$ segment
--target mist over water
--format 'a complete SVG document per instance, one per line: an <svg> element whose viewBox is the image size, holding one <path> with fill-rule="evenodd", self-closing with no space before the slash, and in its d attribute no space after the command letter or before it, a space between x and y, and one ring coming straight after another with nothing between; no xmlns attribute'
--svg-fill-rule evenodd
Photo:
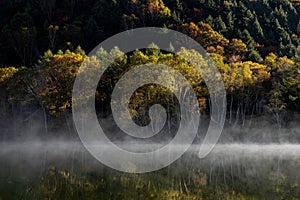
<svg viewBox="0 0 300 200"><path fill-rule="evenodd" d="M147 177L154 182L159 176L164 181L173 179L179 181L183 180L188 181L198 170L206 174L207 185L221 186L229 190L243 190L255 194L267 195L271 187L284 181L284 184L289 186L300 182L300 175L297 171L300 167L300 151L299 128L295 122L284 128L279 129L265 121L258 119L252 121L252 127L242 127L232 128L227 124L217 144L209 155L203 159L199 159L198 152L207 128L205 118L201 123L198 134L193 144L183 156L169 166L157 171L138 175L138 177ZM75 174L80 174L86 176L107 177L107 181L116 175L123 177L132 177L128 174L111 169L98 161L89 153L78 138L75 131L66 134L64 130L46 134L39 121L35 127L36 122L31 122L30 129L23 132L9 130L10 136L2 139L0 143L0 185L7 185L7 181L38 183L48 170L53 167ZM105 130L109 133L114 133L113 140L116 145L123 149L134 152L149 152L161 148L168 143L169 139L157 140L141 143L137 140L131 140L125 137L118 139L118 130L106 123ZM135 167L134 163L124 162L123 169L130 169L134 172ZM182 147L180 143L170 147L172 152L180 151ZM95 145L104 145L95 140ZM110 153L108 146L105 153ZM173 136L169 132L168 137Z"/></svg>
<svg viewBox="0 0 300 200"><path fill-rule="evenodd" d="M0 174L0 178L14 178L27 177L38 178L44 171L53 166L75 172L98 171L106 167L90 155L80 142L64 141L40 141L10 142L1 144L0 157L1 161L0 166L1 169ZM251 144L234 143L230 144L217 144L211 153L205 159L199 159L197 155L199 149L199 145L192 145L188 151L174 164L169 167L179 166L180 170L198 168L205 171L210 170L215 167L220 167L225 168L234 166L235 170L230 173L235 174L239 174L242 169L246 170L254 170L254 174L260 174L272 169L276 168L281 172L287 172L291 173L290 169L297 169L300 165L300 144ZM155 144L142 145L136 144L130 144L130 150L137 152L141 149L156 149L161 145ZM171 147L173 152L180 151L181 145L179 144ZM130 167L135 167L132 162ZM107 147L107 153L109 153L109 147ZM293 172L297 175L297 170Z"/></svg>
<svg viewBox="0 0 300 200"><path fill-rule="evenodd" d="M74 170L79 169L90 168L90 165L96 168L102 165L91 156L80 141L74 130L67 134L63 131L46 134L38 121L32 121L30 130L17 131L14 133L12 128L8 130L9 135L1 139L0 158L0 168L5 168L14 172L10 174L17 176L19 170L22 175L38 175L50 166L59 166ZM279 129L259 119L252 122L252 127L237 128L225 127L218 143L206 159L200 159L196 156L200 147L207 128L207 124L205 118L200 126L199 132L194 141L194 145L185 153L184 157L189 157L193 158L191 163L190 160L187 164L192 166L215 160L221 159L227 163L230 161L234 164L235 160L231 158L238 158L238 160L249 159L254 159L254 161L272 160L277 159L297 160L300 155L300 150L299 127L296 122L292 123L288 127ZM150 140L146 143L139 140L131 140L131 138L122 137L118 138L118 130L110 127L107 122L105 128L107 132L115 131L113 138L114 143L121 148L127 150L134 152L149 152L161 148L168 143L172 135L165 129L168 138ZM173 152L180 150L180 144L171 146ZM5 170L0 170L1 177L8 176ZM95 145L103 145L101 142L95 141ZM163 136L165 132L158 134ZM100 123L105 124L105 120ZM109 147L106 152L109 153Z"/></svg>

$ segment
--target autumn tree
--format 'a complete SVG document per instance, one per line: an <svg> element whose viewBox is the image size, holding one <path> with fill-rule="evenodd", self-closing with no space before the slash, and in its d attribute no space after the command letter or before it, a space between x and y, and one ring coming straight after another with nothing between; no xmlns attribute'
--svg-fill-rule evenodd
<svg viewBox="0 0 300 200"><path fill-rule="evenodd" d="M269 54L265 59L265 63L270 67L271 71L270 84L270 88L267 89L270 91L268 98L268 102L269 108L275 117L276 123L278 127L282 127L283 123L283 119L282 114L287 108L291 106L295 106L294 102L297 102L297 96L299 93L298 83L299 77L299 72L293 60L289 59L286 57L278 57L274 54Z"/></svg>
<svg viewBox="0 0 300 200"><path fill-rule="evenodd" d="M178 30L188 35L193 38L198 42L205 48L213 47L215 49L219 46L225 48L229 45L229 40L225 38L220 34L218 32L214 31L210 25L203 22L199 22L196 24L192 22L191 22L187 24L183 24L182 26L178 27Z"/></svg>
<svg viewBox="0 0 300 200"><path fill-rule="evenodd" d="M230 66L229 76L227 80L228 90L228 96L230 97L229 115L230 113L229 123L231 123L235 126L237 125L240 119L242 119L242 125L245 126L245 120L247 115L253 116L254 112L259 112L255 109L263 97L263 87L262 83L270 78L269 68L267 66L249 61L241 62L231 63ZM233 123L233 113L235 111L235 120Z"/></svg>

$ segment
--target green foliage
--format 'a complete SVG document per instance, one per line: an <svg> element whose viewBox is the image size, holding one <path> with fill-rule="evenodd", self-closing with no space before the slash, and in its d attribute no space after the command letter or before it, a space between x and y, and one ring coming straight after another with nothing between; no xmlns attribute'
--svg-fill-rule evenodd
<svg viewBox="0 0 300 200"><path fill-rule="evenodd" d="M227 28L226 29L226 25L223 21L221 17L222 16L220 16L216 18L213 23L213 27L214 27L222 33L226 32Z"/></svg>
<svg viewBox="0 0 300 200"><path fill-rule="evenodd" d="M261 62L263 60L261 56L257 51L252 49L249 53L248 57L249 57L250 60L257 62Z"/></svg>
<svg viewBox="0 0 300 200"><path fill-rule="evenodd" d="M255 42L253 38L250 34L248 30L246 29L245 28L241 35L242 40L246 43L249 49L254 49L255 45Z"/></svg>

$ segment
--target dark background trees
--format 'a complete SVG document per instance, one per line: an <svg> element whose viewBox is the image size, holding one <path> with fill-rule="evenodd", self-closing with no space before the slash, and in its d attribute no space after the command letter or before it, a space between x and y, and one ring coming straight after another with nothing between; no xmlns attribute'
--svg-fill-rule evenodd
<svg viewBox="0 0 300 200"><path fill-rule="evenodd" d="M250 53L254 50L262 56L265 56L271 52L275 52L282 56L293 57L295 49L299 44L299 37L300 7L297 3L287 0L278 0L274 1L268 0L251 1L245 0L231 0L227 1L211 0L207 1L197 0L181 0L176 1L164 0L142 0L138 1L132 0L125 1L117 0L110 1L100 0L29 0L21 1L1 0L0 5L0 25L1 29L0 46L1 55L0 60L0 66L12 65L16 66L25 65L33 65L47 48L53 51L71 49L79 45L86 51L90 51L95 45L114 34L132 28L146 26L168 26L186 23L203 21L211 25L213 29L229 39L235 38L242 39L248 46Z"/></svg>

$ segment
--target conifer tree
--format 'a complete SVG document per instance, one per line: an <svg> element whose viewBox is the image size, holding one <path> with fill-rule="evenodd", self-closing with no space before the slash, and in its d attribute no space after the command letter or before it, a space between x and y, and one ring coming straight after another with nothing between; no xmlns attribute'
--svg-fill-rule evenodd
<svg viewBox="0 0 300 200"><path fill-rule="evenodd" d="M264 35L263 30L256 16L254 20L252 27L253 25L253 32L256 33L257 33L257 35L256 39L261 39L259 40L263 39Z"/></svg>
<svg viewBox="0 0 300 200"><path fill-rule="evenodd" d="M214 24L214 28L222 33L226 32L227 28L226 25L222 19L220 15L216 18L215 19L213 23Z"/></svg>
<svg viewBox="0 0 300 200"><path fill-rule="evenodd" d="M241 38L242 36L242 40L246 43L248 48L250 49L254 49L255 47L255 42L253 38L250 34L248 30L246 28L242 33Z"/></svg>

